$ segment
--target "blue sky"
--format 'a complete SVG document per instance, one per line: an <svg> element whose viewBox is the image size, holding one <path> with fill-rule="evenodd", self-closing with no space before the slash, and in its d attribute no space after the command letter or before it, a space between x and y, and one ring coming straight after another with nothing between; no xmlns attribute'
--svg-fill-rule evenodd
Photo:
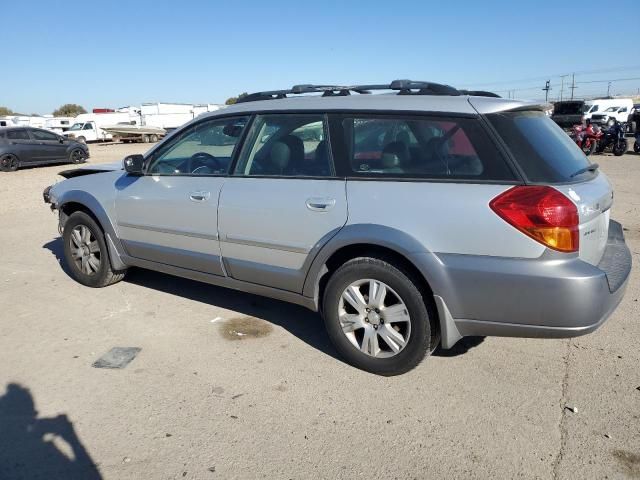
<svg viewBox="0 0 640 480"><path fill-rule="evenodd" d="M579 85L576 95L606 92L607 84L598 80L640 77L640 57L627 47L632 33L631 24L619 31L621 43L613 45L603 40L611 31L603 29L602 43L593 39L600 37L584 25L595 25L590 12L600 12L607 5L600 0L595 2L439 1L376 2L347 0L314 2L254 1L98 1L6 0L1 7L3 52L0 56L0 104L21 112L48 113L63 103L79 103L87 108L124 106L157 101L197 103L220 103L239 92L288 87L300 83L329 83L344 84L384 82L399 78L439 81L461 87L479 87L522 98L540 97L545 78L551 78L554 89L551 96L559 94L560 75L578 71L577 81L596 81ZM631 21L638 0L620 0L615 3L616 14ZM612 93L631 93L640 88L640 79L612 83Z"/></svg>

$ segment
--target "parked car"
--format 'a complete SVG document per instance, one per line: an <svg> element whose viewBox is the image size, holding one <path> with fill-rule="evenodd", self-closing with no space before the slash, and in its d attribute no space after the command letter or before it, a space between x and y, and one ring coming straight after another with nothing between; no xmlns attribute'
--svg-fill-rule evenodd
<svg viewBox="0 0 640 480"><path fill-rule="evenodd" d="M89 151L87 146L61 136L46 130L28 127L8 127L0 129L0 171L16 171L19 167L55 163L68 162L77 164L84 163L89 156Z"/></svg>
<svg viewBox="0 0 640 480"><path fill-rule="evenodd" d="M61 173L66 179L44 190L44 199L58 213L66 264L71 275L84 286L103 287L121 280L129 267L141 267L299 304L321 313L332 342L346 360L359 368L382 375L400 374L416 366L435 347L451 348L463 336L572 337L595 331L609 317L623 297L632 262L621 225L609 218L614 195L608 179L536 104L498 98L464 95L450 86L402 80L390 84L347 87L298 86L288 90L251 94L234 106L198 117L144 154L127 156L121 166L82 168ZM358 94L381 90L388 94Z"/></svg>

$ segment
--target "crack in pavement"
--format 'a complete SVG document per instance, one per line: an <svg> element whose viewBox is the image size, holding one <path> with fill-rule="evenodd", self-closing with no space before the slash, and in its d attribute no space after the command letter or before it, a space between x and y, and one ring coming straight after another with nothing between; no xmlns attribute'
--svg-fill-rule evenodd
<svg viewBox="0 0 640 480"><path fill-rule="evenodd" d="M564 456L567 444L568 432L566 425L566 411L565 407L567 400L567 395L569 375L569 367L571 352L572 339L568 339L566 353L563 360L564 366L564 374L562 383L561 396L559 403L561 411L560 421L558 423L558 428L560 432L560 447L552 465L553 466L552 475L553 480L559 480L559 468Z"/></svg>

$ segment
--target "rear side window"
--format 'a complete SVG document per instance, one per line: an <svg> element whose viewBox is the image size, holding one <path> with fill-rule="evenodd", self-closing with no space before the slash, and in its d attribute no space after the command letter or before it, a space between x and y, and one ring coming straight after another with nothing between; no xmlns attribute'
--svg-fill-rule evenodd
<svg viewBox="0 0 640 480"><path fill-rule="evenodd" d="M507 181L514 181L514 174L488 137L478 120L469 118L413 117L375 117L360 116L343 118L342 123L350 171L348 175L372 177L395 177Z"/></svg>
<svg viewBox="0 0 640 480"><path fill-rule="evenodd" d="M329 149L326 137L326 125L325 116L321 114L273 114L271 115L257 115L235 171L235 175L252 176L305 177L328 177L333 175L333 171Z"/></svg>
<svg viewBox="0 0 640 480"><path fill-rule="evenodd" d="M30 140L30 138L27 131L23 129L19 129L17 130L11 130L7 131L7 138L11 140Z"/></svg>
<svg viewBox="0 0 640 480"><path fill-rule="evenodd" d="M529 181L548 183L563 183L592 177L596 173L588 171L575 176L575 173L591 164L581 150L558 125L546 116L543 112L533 111L520 111L518 112L505 112L487 115L489 120L507 145Z"/></svg>

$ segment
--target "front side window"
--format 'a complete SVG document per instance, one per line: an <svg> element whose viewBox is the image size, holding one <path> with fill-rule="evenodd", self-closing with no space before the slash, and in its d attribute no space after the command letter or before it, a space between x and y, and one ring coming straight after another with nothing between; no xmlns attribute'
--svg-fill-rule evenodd
<svg viewBox="0 0 640 480"><path fill-rule="evenodd" d="M244 129L248 122L248 117L236 117L232 118L216 119L199 123L185 130L160 147L151 157L147 173L166 175L223 175L227 173L236 147Z"/></svg>
<svg viewBox="0 0 640 480"><path fill-rule="evenodd" d="M53 133L41 130L32 130L31 132L33 137L35 140L44 141L58 141L59 137Z"/></svg>
<svg viewBox="0 0 640 480"><path fill-rule="evenodd" d="M318 114L275 114L257 116L251 131L249 139L244 149L235 171L235 175L254 176L326 177L334 174L330 158L329 147L326 138L326 123L324 115Z"/></svg>
<svg viewBox="0 0 640 480"><path fill-rule="evenodd" d="M93 128L91 123L86 123L83 128L83 130L91 130Z"/></svg>
<svg viewBox="0 0 640 480"><path fill-rule="evenodd" d="M373 177L404 177L445 179L514 180L513 173L490 141L477 120L462 118L431 118L424 116L389 118L381 118L361 116L344 118L342 124L347 149L347 154L351 175Z"/></svg>
<svg viewBox="0 0 640 480"><path fill-rule="evenodd" d="M30 140L30 138L27 131L23 129L19 129L17 130L11 130L7 131L7 139L14 140Z"/></svg>

